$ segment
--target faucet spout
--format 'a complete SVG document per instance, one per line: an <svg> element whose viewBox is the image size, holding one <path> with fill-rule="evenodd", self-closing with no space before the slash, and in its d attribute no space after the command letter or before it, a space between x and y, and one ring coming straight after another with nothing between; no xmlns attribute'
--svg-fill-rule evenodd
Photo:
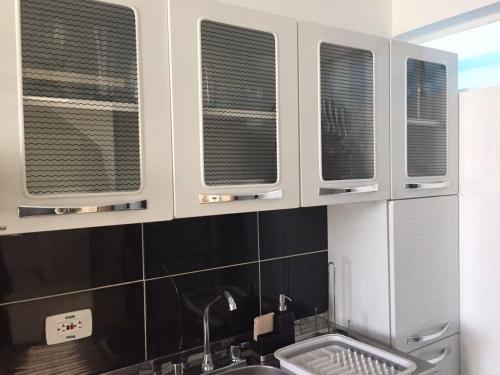
<svg viewBox="0 0 500 375"><path fill-rule="evenodd" d="M223 291L218 294L212 299L208 302L204 310L203 317L204 341L204 353L202 365L202 371L206 372L214 370L215 367L211 353L210 344L210 338L209 315L210 307L224 296L229 306L228 307L229 311L233 311L237 309L236 303L233 297L229 291Z"/></svg>
<svg viewBox="0 0 500 375"><path fill-rule="evenodd" d="M228 303L229 309L231 311L233 311L237 309L237 306L235 301L232 295L227 291L223 291L223 294L226 299Z"/></svg>

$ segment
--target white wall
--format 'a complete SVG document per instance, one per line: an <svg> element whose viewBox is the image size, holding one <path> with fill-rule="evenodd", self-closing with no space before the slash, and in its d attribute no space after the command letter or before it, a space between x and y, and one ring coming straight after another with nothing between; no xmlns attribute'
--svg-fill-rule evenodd
<svg viewBox="0 0 500 375"><path fill-rule="evenodd" d="M500 373L498 362L500 347L500 223L498 215L500 211L500 131L499 123L500 115L500 86L467 91L460 93L460 261L461 283L461 375L490 375Z"/></svg>
<svg viewBox="0 0 500 375"><path fill-rule="evenodd" d="M347 327L347 320L351 320L351 328L355 331L383 342L390 344L390 307L389 282L387 201L371 202L328 206L328 230L329 260L336 263L336 314L337 324Z"/></svg>
<svg viewBox="0 0 500 375"><path fill-rule="evenodd" d="M497 1L491 0L392 0L392 35L395 36L453 17L475 10L479 8L497 3Z"/></svg>
<svg viewBox="0 0 500 375"><path fill-rule="evenodd" d="M288 16L304 20L382 36L390 36L391 28L391 0L220 0L222 1L236 5Z"/></svg>

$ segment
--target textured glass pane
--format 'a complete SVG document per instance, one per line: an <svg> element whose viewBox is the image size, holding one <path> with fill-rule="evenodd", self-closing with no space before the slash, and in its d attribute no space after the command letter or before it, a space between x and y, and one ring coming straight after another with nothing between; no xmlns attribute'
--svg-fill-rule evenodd
<svg viewBox="0 0 500 375"><path fill-rule="evenodd" d="M369 51L325 43L322 43L320 49L321 91L321 132L322 154L322 175L324 180L343 180L370 179L374 177L374 107L373 54Z"/></svg>
<svg viewBox="0 0 500 375"><path fill-rule="evenodd" d="M277 135L276 112L276 60L275 39L273 34L204 20L201 25L201 34L203 114L204 177L207 185L269 184L277 182Z"/></svg>
<svg viewBox="0 0 500 375"><path fill-rule="evenodd" d="M446 66L441 64L409 59L407 63L407 172L409 177L430 176L444 176L447 172L447 95Z"/></svg>
<svg viewBox="0 0 500 375"><path fill-rule="evenodd" d="M32 194L88 193L120 191L133 191L140 189L140 147L137 78L137 55L135 13L129 8L91 0L21 0L21 26L23 89L27 189Z"/></svg>

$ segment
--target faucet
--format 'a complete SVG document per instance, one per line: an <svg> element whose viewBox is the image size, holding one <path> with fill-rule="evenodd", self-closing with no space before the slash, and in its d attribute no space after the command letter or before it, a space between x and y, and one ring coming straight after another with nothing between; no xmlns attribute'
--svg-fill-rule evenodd
<svg viewBox="0 0 500 375"><path fill-rule="evenodd" d="M209 311L211 306L216 302L223 297L225 297L228 303L229 311L233 311L237 309L236 303L230 292L226 291L222 291L216 296L208 302L204 310L203 317L204 341L204 352L202 366L202 371L206 372L214 370L215 367L211 353L210 344L209 319Z"/></svg>

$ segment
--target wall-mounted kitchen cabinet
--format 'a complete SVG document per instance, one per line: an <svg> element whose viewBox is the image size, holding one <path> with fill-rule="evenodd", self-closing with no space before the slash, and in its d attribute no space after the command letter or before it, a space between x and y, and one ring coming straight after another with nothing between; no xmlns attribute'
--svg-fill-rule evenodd
<svg viewBox="0 0 500 375"><path fill-rule="evenodd" d="M391 144L392 198L396 199L455 194L458 192L458 100L457 77L457 56L450 53L399 42L391 42Z"/></svg>
<svg viewBox="0 0 500 375"><path fill-rule="evenodd" d="M199 216L237 212L290 208L299 206L298 94L297 71L297 23L294 19L262 13L209 0L170 0L170 26L172 90L175 217Z"/></svg>
<svg viewBox="0 0 500 375"><path fill-rule="evenodd" d="M299 51L301 196L302 206L310 206L361 201L388 199L390 194L389 159L389 43L387 39L304 22L299 22Z"/></svg>
<svg viewBox="0 0 500 375"><path fill-rule="evenodd" d="M1 74L0 107L3 119L0 153L0 226L4 234L168 219L172 217L171 144L168 70L168 44L166 8L162 0L108 0L104 1L82 0L8 0L3 2L0 18Z"/></svg>

